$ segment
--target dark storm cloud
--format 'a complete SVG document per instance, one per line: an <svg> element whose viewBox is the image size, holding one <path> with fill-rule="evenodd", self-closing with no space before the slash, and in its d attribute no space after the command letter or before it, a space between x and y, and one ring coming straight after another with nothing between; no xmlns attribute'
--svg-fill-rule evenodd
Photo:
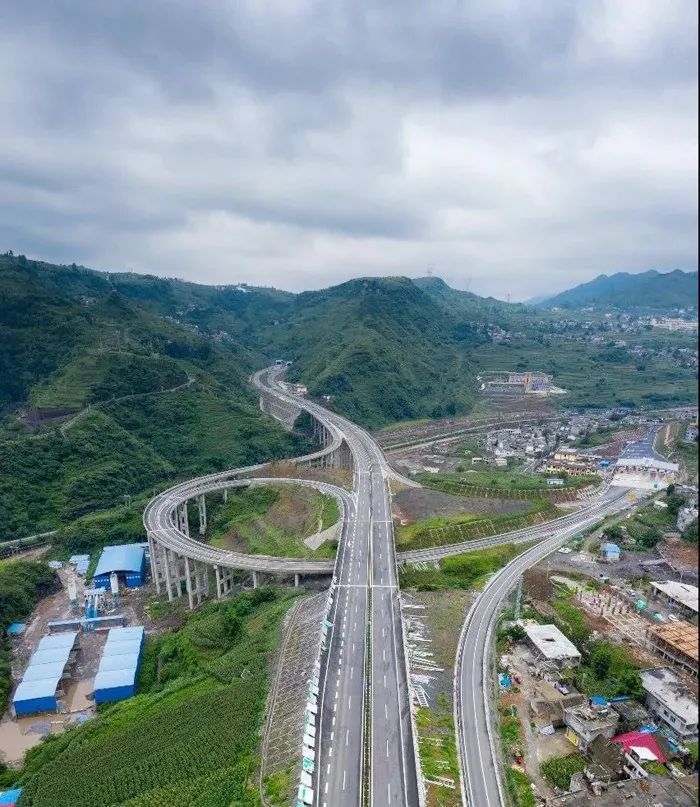
<svg viewBox="0 0 700 807"><path fill-rule="evenodd" d="M620 0L521 2L220 2L69 2L8 4L3 8L0 95L10 113L0 118L0 235L6 247L43 257L113 268L128 267L209 282L248 280L295 288L324 285L360 273L420 273L428 266L473 290L521 297L576 282L603 271L696 266L696 11L693 3Z"/></svg>

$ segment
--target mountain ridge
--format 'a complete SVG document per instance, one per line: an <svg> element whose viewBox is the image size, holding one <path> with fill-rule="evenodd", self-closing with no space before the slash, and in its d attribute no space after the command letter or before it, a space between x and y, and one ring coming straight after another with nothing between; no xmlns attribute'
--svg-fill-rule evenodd
<svg viewBox="0 0 700 807"><path fill-rule="evenodd" d="M666 272L651 269L640 273L618 272L611 275L601 274L591 280L544 299L539 303L540 307L552 308L556 307L571 308L590 306L605 308L627 307L654 310L666 310L676 308L685 308L698 305L697 271L686 271L678 269Z"/></svg>

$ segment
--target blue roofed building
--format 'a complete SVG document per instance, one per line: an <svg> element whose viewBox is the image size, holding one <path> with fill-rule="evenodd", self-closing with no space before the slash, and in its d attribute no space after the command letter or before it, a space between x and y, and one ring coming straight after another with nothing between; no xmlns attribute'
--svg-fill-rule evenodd
<svg viewBox="0 0 700 807"><path fill-rule="evenodd" d="M607 542L602 544L601 549L601 559L605 562L616 562L620 560L620 547L614 543Z"/></svg>
<svg viewBox="0 0 700 807"><path fill-rule="evenodd" d="M100 662L94 685L94 698L96 703L111 702L131 697L136 694L137 682L144 640L144 627L134 627L112 628L109 632Z"/></svg>
<svg viewBox="0 0 700 807"><path fill-rule="evenodd" d="M144 548L142 544L125 544L127 545L108 546L103 549L94 574L93 583L96 588L110 589L110 576L112 572L116 572L120 581L128 587L138 587L143 585L146 561Z"/></svg>
<svg viewBox="0 0 700 807"><path fill-rule="evenodd" d="M55 635L49 635L42 638L37 649L31 657L24 675L13 696L12 702L17 717L43 712L58 711L58 698L63 692L64 682L70 678L70 668L77 654L78 632L72 632Z"/></svg>
<svg viewBox="0 0 700 807"><path fill-rule="evenodd" d="M22 788L17 788L0 792L0 807L15 807L18 803L22 792Z"/></svg>

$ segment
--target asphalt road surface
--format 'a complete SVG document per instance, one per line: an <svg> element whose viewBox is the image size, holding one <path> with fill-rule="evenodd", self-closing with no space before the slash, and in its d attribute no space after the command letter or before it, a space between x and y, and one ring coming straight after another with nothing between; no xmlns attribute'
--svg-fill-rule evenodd
<svg viewBox="0 0 700 807"><path fill-rule="evenodd" d="M327 807L357 807L362 803L363 779L368 774L372 807L416 807L419 803L411 720L407 672L402 636L396 561L388 479L396 476L373 438L360 427L318 405L291 396L277 383L282 370L272 369L256 375L258 385L266 387L280 399L304 408L335 429L347 443L354 457L354 506L351 510L337 570L336 608L329 650L328 665L321 700L320 740L317 746L317 803ZM370 740L370 770L365 770L365 743Z"/></svg>
<svg viewBox="0 0 700 807"><path fill-rule="evenodd" d="M460 639L455 677L455 710L463 785L463 802L470 807L501 807L507 803L502 790L500 767L500 756L489 728L492 724L489 700L494 690L493 679L488 661L493 629L504 599L514 587L520 575L569 540L578 532L594 523L604 516L630 505L626 489L610 488L593 506L578 514L580 518L576 523L567 525L545 540L523 553L492 577L468 613Z"/></svg>

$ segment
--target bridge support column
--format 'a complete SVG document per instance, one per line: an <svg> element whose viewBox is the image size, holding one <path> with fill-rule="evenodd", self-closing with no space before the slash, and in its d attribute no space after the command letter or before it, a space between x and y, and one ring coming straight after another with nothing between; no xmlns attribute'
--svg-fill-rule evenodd
<svg viewBox="0 0 700 807"><path fill-rule="evenodd" d="M179 506L177 511L178 515L178 526L181 532L182 532L189 537L189 526L188 513L187 502L185 501Z"/></svg>
<svg viewBox="0 0 700 807"><path fill-rule="evenodd" d="M184 557L185 575L185 581L186 589L188 597L189 609L193 610L194 606L191 571L189 558L186 556Z"/></svg>
<svg viewBox="0 0 700 807"><path fill-rule="evenodd" d="M224 504L226 504L228 500L228 488L224 488L223 493L223 500Z"/></svg>
<svg viewBox="0 0 700 807"><path fill-rule="evenodd" d="M216 583L217 599L221 599L222 595L222 583L220 570L218 566L214 564L213 570L214 568L215 581Z"/></svg>
<svg viewBox="0 0 700 807"><path fill-rule="evenodd" d="M299 573L295 573L294 578L294 584L295 588L298 588L300 584L300 577Z"/></svg>
<svg viewBox="0 0 700 807"><path fill-rule="evenodd" d="M155 585L157 595L160 595L161 591L160 584L160 577L156 555L157 549L156 550L157 545L153 536L150 532L148 535L149 555L152 579Z"/></svg>
<svg viewBox="0 0 700 807"><path fill-rule="evenodd" d="M256 589L259 587L258 573L257 571L253 571L252 575L253 581L253 588Z"/></svg>
<svg viewBox="0 0 700 807"><path fill-rule="evenodd" d="M204 494L197 497L197 503L199 515L199 534L204 536L207 526L207 522L206 499Z"/></svg>
<svg viewBox="0 0 700 807"><path fill-rule="evenodd" d="M201 604L203 597L208 596L208 579L206 567L204 565L201 561L195 561L195 592L197 600L197 605Z"/></svg>
<svg viewBox="0 0 700 807"><path fill-rule="evenodd" d="M171 584L171 573L169 551L167 548L163 547L161 557L163 565L165 578L166 589L169 601L173 601L173 596Z"/></svg>

